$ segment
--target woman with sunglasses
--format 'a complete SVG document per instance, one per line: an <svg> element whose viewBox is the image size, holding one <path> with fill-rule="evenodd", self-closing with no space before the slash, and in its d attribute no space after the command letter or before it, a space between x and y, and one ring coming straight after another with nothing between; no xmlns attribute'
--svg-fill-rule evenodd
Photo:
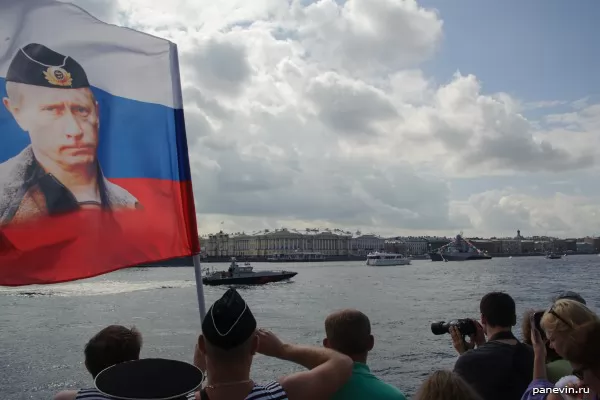
<svg viewBox="0 0 600 400"><path fill-rule="evenodd" d="M558 355L564 358L566 348L574 344L574 339L573 334L579 326L592 322L600 322L600 318L591 310L585 305L577 301L566 299L561 299L556 301L542 317L540 325L543 330L551 348L555 350Z"/></svg>
<svg viewBox="0 0 600 400"><path fill-rule="evenodd" d="M581 345L581 341L576 339L575 333L579 327L589 323L600 322L598 316L585 305L573 300L562 299L555 302L544 314L540 323L551 348L555 350L558 355L568 360L567 349L574 349ZM575 385L571 384L569 386L579 389L578 393L572 393L566 396L556 393L552 393L550 389L554 388L554 384L548 380L546 369L546 345L532 315L531 320L531 339L535 354L533 380L521 400L560 400L568 398L599 400L596 395L590 396L587 388L579 388L579 384Z"/></svg>

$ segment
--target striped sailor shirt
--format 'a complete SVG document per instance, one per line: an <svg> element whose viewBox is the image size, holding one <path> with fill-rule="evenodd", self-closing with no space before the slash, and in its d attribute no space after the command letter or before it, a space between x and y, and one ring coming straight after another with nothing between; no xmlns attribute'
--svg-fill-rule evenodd
<svg viewBox="0 0 600 400"><path fill-rule="evenodd" d="M281 385L277 381L273 381L264 385L260 385L256 384L251 391L246 397L245 400L288 400L287 394ZM204 390L201 393L201 400L210 400L208 396Z"/></svg>
<svg viewBox="0 0 600 400"><path fill-rule="evenodd" d="M88 388L86 389L80 389L76 395L75 400L114 400L114 399L106 396L96 389L94 388ZM186 396L186 397L191 400L195 399L195 393L193 392Z"/></svg>

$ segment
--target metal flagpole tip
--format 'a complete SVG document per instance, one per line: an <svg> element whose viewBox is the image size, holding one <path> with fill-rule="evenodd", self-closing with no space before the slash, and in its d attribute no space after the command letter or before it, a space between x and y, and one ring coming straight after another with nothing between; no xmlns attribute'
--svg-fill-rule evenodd
<svg viewBox="0 0 600 400"><path fill-rule="evenodd" d="M107 368L99 373L95 379L95 386L103 394L110 398L122 400L182 400L187 399L189 394L199 389L203 380L203 374L196 366L182 361L156 358L149 358L120 363Z"/></svg>

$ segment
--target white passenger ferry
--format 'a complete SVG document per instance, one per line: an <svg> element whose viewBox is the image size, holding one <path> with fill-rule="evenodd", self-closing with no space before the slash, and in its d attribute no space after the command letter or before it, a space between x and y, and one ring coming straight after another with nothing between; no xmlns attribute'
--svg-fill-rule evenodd
<svg viewBox="0 0 600 400"><path fill-rule="evenodd" d="M367 255L367 260L366 265L373 266L385 266L408 265L411 263L411 259L404 256L403 254L391 253L374 252Z"/></svg>

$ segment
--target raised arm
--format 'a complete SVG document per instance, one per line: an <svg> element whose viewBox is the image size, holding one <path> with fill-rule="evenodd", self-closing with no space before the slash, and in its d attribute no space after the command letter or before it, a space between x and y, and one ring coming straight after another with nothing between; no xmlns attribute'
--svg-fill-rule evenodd
<svg viewBox="0 0 600 400"><path fill-rule="evenodd" d="M310 370L296 373L280 378L279 382L286 392L289 400L302 400L306 399L323 400L329 399L332 395L340 389L343 384L347 382L352 373L353 362L349 357L330 349L289 344L284 344L271 332L259 331L259 352L266 355L293 362Z"/></svg>

